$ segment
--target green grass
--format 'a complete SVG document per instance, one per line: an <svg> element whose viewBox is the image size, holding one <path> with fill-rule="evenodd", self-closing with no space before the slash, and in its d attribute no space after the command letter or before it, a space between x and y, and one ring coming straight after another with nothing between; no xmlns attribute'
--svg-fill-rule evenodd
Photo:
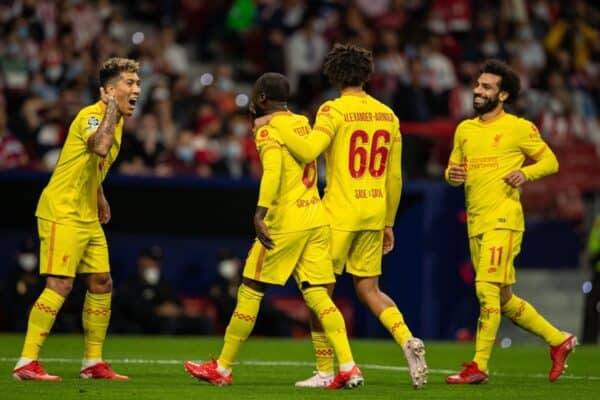
<svg viewBox="0 0 600 400"><path fill-rule="evenodd" d="M402 352L392 341L353 340L352 344L355 357L365 375L366 385L362 388L350 391L328 391L316 389L297 389L292 386L294 381L308 377L312 371L312 353L310 341L266 338L251 338L243 348L239 357L240 363L234 370L234 384L230 387L214 387L191 378L184 371L182 362L187 359L207 359L210 354L218 355L223 339L208 337L134 337L110 336L105 347L105 359L111 360L115 371L132 376L130 382L115 382L82 380L77 377L82 349L82 336L51 335L45 344L42 360L48 372L64 377L62 382L15 382L10 373L22 345L23 335L0 335L0 398L13 400L24 399L73 399L86 400L133 399L137 400L156 399L164 400L203 399L258 399L263 400L296 399L489 399L600 399L600 348L580 346L569 360L569 368L564 376L555 383L548 383L547 376L550 364L547 347L541 345L517 345L507 349L495 348L491 365L493 369L488 385L448 386L443 381L446 374L459 368L461 360L470 360L474 345L433 342L426 343L430 373L428 386L423 390L416 391L411 388Z"/></svg>

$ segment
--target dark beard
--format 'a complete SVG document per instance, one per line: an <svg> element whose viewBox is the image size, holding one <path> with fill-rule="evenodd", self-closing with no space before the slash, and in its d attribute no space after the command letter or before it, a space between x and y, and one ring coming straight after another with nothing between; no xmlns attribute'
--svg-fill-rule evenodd
<svg viewBox="0 0 600 400"><path fill-rule="evenodd" d="M473 101L473 105L474 109L478 115L482 115L487 113L495 109L499 103L499 96L496 96L490 99L487 99L483 104L477 105L475 103L475 97L474 95Z"/></svg>

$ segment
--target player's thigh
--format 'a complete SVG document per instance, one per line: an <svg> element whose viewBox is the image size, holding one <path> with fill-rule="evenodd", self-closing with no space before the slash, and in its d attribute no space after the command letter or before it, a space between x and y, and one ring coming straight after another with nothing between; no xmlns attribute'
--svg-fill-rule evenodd
<svg viewBox="0 0 600 400"><path fill-rule="evenodd" d="M344 271L344 269L352 243L356 234L356 232L343 231L331 229L330 232L330 242L329 249L335 275L341 275Z"/></svg>
<svg viewBox="0 0 600 400"><path fill-rule="evenodd" d="M303 283L314 285L323 285L335 282L333 267L329 253L330 235L330 229L327 225L309 230L310 234L293 274L296 281L301 288Z"/></svg>
<svg viewBox="0 0 600 400"><path fill-rule="evenodd" d="M85 228L90 236L90 240L84 252L76 272L79 274L100 273L110 272L109 256L108 247L104 231L99 223L95 223Z"/></svg>
<svg viewBox="0 0 600 400"><path fill-rule="evenodd" d="M250 250L244 266L243 276L250 279L265 283L271 284L284 285L292 274L301 254L308 237L308 231L271 235L275 245L273 249L268 250L256 239Z"/></svg>
<svg viewBox="0 0 600 400"><path fill-rule="evenodd" d="M482 234L476 268L476 280L480 281L498 283L503 286L515 284L516 276L514 264L514 260L520 251L522 238L522 232L510 230L493 230Z"/></svg>
<svg viewBox="0 0 600 400"><path fill-rule="evenodd" d="M369 277L380 276L382 272L381 264L382 262L383 240L383 230L369 230L357 232L351 247L346 264L346 271L354 276L363 277Z"/></svg>
<svg viewBox="0 0 600 400"><path fill-rule="evenodd" d="M40 218L37 219L40 244L40 274L75 277L79 263L90 239L90 236L80 230L79 226L61 224Z"/></svg>

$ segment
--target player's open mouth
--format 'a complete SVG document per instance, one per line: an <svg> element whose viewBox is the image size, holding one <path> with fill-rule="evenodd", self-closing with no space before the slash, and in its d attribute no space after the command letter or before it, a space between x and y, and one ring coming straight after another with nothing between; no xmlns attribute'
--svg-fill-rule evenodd
<svg viewBox="0 0 600 400"><path fill-rule="evenodd" d="M137 98L131 98L133 99L129 99L129 103L134 109L137 103Z"/></svg>

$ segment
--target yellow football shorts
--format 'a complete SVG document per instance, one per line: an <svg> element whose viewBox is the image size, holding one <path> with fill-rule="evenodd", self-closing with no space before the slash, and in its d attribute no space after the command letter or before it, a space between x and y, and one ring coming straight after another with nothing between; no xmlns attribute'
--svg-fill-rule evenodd
<svg viewBox="0 0 600 400"><path fill-rule="evenodd" d="M344 265L346 272L352 275L360 277L371 277L380 276L382 272L381 268L383 247L383 230L353 231L355 232L331 230L331 239L330 250L335 274L339 275L344 272Z"/></svg>
<svg viewBox="0 0 600 400"><path fill-rule="evenodd" d="M246 260L243 272L244 277L257 281L270 284L284 285L292 274L299 286L305 282L314 285L334 283L335 279L329 253L329 242L330 234L328 225L308 230L290 233L271 235L275 245L273 249L268 250L256 239Z"/></svg>
<svg viewBox="0 0 600 400"><path fill-rule="evenodd" d="M498 283L504 286L512 285L516 282L516 278L514 264L514 260L520 251L523 232L510 230L492 230L471 238L469 240L470 249L472 262L476 273L476 281Z"/></svg>
<svg viewBox="0 0 600 400"><path fill-rule="evenodd" d="M66 225L44 219L38 218L38 230L40 241L40 274L73 277L77 274L110 272L108 248L104 232L99 222Z"/></svg>

